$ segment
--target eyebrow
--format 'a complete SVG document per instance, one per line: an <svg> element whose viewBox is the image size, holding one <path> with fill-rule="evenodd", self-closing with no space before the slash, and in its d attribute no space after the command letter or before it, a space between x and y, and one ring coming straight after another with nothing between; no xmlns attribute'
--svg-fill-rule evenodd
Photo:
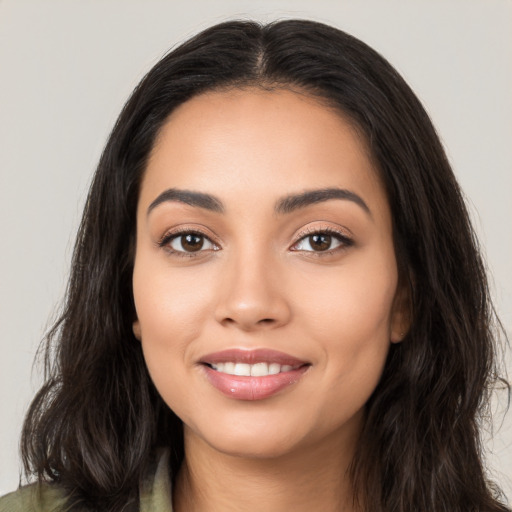
<svg viewBox="0 0 512 512"><path fill-rule="evenodd" d="M288 214L298 209L301 209L311 205L334 199L345 200L351 201L361 207L365 212L371 216L370 209L364 200L358 195L346 189L334 188L324 188L287 196L279 200L274 208L277 214Z"/></svg>
<svg viewBox="0 0 512 512"><path fill-rule="evenodd" d="M209 194L172 188L166 190L162 193L149 205L147 212L148 216L150 212L159 205L165 202L180 202L192 206L198 207L218 213L224 213L224 208L222 202L215 197Z"/></svg>
<svg viewBox="0 0 512 512"><path fill-rule="evenodd" d="M323 188L286 196L278 200L275 206L275 212L278 214L288 214L311 205L335 199L351 201L361 207L365 212L371 216L371 210L363 199L358 195L346 189L334 188ZM159 205L165 202L180 202L192 206L198 207L218 213L222 213L226 210L221 200L214 196L206 193L170 188L161 193L149 206L147 213L148 214Z"/></svg>

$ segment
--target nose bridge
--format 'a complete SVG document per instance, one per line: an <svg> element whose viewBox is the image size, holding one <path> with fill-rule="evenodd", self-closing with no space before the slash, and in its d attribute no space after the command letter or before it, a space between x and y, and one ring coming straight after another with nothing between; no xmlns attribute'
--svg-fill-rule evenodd
<svg viewBox="0 0 512 512"><path fill-rule="evenodd" d="M286 298L286 292L279 277L279 262L269 246L252 242L243 248L234 249L227 259L225 270L221 285L223 289L217 309L217 320L224 324L235 324L242 329L247 330L256 329L264 327L282 325L288 321L290 314L289 304Z"/></svg>

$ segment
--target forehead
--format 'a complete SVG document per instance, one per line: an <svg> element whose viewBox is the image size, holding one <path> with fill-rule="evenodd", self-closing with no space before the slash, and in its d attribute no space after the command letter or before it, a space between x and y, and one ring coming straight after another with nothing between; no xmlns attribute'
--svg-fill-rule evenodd
<svg viewBox="0 0 512 512"><path fill-rule="evenodd" d="M150 156L142 184L141 201L149 204L164 189L173 187L207 192L236 202L242 195L248 201L258 202L262 199L306 190L331 187L348 188L356 193L365 195L380 208L387 209L387 201L378 175L368 155L365 143L354 126L338 112L316 99L299 92L281 89L271 91L254 88L207 92L195 97L179 106L169 117L160 131Z"/></svg>

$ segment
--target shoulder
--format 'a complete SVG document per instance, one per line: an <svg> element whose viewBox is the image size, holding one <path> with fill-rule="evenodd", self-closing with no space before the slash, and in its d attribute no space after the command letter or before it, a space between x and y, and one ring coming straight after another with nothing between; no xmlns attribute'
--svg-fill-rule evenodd
<svg viewBox="0 0 512 512"><path fill-rule="evenodd" d="M66 512L66 500L62 491L56 486L48 484L39 485L35 484L22 487L15 491L0 498L0 512Z"/></svg>
<svg viewBox="0 0 512 512"><path fill-rule="evenodd" d="M70 512L78 509L83 512L87 512L84 508L66 494L58 485L50 483L33 484L22 487L15 491L0 498L0 512ZM161 511L172 512L172 498L171 483L169 475L169 449L158 450L150 463L148 474L141 483L140 494L140 512L148 512Z"/></svg>

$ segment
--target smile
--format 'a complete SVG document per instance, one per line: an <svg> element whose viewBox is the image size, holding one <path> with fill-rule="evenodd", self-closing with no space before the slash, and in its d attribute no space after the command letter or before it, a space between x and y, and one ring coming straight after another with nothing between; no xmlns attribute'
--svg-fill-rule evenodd
<svg viewBox="0 0 512 512"><path fill-rule="evenodd" d="M282 365L278 363L272 363L262 362L254 364L227 362L222 363L211 364L211 368L219 372L231 375L242 376L252 376L261 377L270 375L274 375L285 372L289 372L298 369L301 365L295 367L290 365Z"/></svg>
<svg viewBox="0 0 512 512"><path fill-rule="evenodd" d="M201 359L200 364L208 382L225 396L239 400L262 400L270 397L297 383L307 371L311 364L284 353L272 350L263 349L253 350L231 349L208 355Z"/></svg>

